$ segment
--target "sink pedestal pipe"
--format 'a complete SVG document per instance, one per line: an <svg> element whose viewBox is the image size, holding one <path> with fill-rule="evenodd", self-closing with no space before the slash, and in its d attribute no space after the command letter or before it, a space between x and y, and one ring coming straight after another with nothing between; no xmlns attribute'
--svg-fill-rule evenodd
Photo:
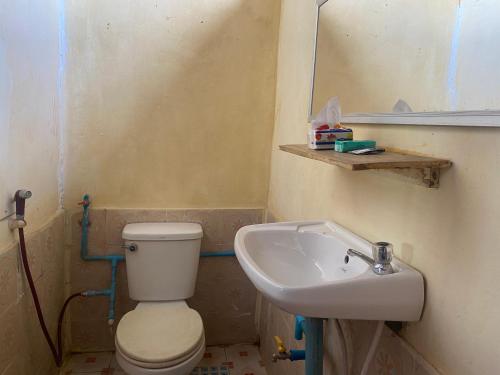
<svg viewBox="0 0 500 375"><path fill-rule="evenodd" d="M304 324L306 338L305 361L305 375L323 375L323 319L319 318L305 318Z"/></svg>

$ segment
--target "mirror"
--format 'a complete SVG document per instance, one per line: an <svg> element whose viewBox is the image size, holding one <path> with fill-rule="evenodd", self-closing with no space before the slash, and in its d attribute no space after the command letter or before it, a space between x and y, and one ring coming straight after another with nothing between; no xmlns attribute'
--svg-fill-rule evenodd
<svg viewBox="0 0 500 375"><path fill-rule="evenodd" d="M417 1L397 0L319 0L318 5L318 21L313 81L309 116L315 116L331 96L338 96L342 106L343 122L436 124L443 125L477 125L500 126L500 49L498 42L500 35L500 2L493 0L421 0Z"/></svg>

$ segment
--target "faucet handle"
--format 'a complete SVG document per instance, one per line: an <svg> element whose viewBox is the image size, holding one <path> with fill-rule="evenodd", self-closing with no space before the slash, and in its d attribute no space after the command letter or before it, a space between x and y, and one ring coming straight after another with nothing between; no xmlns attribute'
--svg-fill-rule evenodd
<svg viewBox="0 0 500 375"><path fill-rule="evenodd" d="M393 245L387 242L377 242L372 245L372 252L375 263L382 264L390 264L392 260L393 256Z"/></svg>

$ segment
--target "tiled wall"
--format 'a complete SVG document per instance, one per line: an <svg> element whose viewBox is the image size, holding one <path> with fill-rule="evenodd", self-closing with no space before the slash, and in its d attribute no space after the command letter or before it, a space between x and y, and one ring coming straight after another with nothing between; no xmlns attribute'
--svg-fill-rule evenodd
<svg viewBox="0 0 500 375"><path fill-rule="evenodd" d="M281 337L289 349L304 349L304 341L296 341L293 336L294 328L294 316L283 311L265 299L259 296L258 312L257 313L262 357L266 367L268 375L304 375L304 361L293 362L287 361L272 362L272 353L277 352L272 336L277 335ZM440 374L406 343L402 339L385 327L382 336L369 369L368 375L438 375ZM359 374L361 370L377 324L370 321L356 321L344 320L339 322L346 337L347 349L349 360L349 375ZM325 338L324 375L336 375L343 374L343 356L340 348L338 334L333 321L329 320L325 325Z"/></svg>
<svg viewBox="0 0 500 375"><path fill-rule="evenodd" d="M243 272L235 258L202 258L200 264L195 295L188 302L190 306L198 311L203 318L208 345L255 342L257 338L254 322L256 290ZM204 233L202 244L202 251L212 251L233 249L235 232L242 226L263 222L263 209L188 209L184 210L130 209L90 209L89 254L123 254L121 234L124 224L136 222L173 222L178 221L197 222L202 225ZM75 301L71 306L72 350L105 350L114 348L114 333L107 323L108 298L104 297L93 297ZM108 288L110 284L110 262L85 262L80 259L80 227L81 211L74 211L69 214L71 218L68 242L71 254L70 267L70 286L72 292L90 289L99 289ZM122 262L118 271L118 278L115 328L119 318L135 307L136 302L129 299L125 266Z"/></svg>
<svg viewBox="0 0 500 375"><path fill-rule="evenodd" d="M0 259L0 375L44 375L57 373L48 347L41 332L29 289L23 272L19 272L22 267L19 256L18 245L16 244L1 252ZM27 247L29 262L49 331L54 337L57 327L57 317L63 301L64 295L64 215L62 211L41 229L27 236Z"/></svg>

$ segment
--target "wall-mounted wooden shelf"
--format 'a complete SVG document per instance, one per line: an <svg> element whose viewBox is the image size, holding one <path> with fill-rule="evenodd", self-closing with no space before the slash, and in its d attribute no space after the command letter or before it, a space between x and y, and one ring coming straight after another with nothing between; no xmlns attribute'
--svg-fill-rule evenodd
<svg viewBox="0 0 500 375"><path fill-rule="evenodd" d="M355 155L347 153L339 153L332 150L310 150L306 144L297 144L293 145L280 145L280 150L311 159L317 160L354 171L367 170L391 170L414 169L421 170L423 183L428 187L434 188L439 187L440 170L451 166L452 162L448 160L416 155L406 154L401 152L387 151L383 153L375 155Z"/></svg>

